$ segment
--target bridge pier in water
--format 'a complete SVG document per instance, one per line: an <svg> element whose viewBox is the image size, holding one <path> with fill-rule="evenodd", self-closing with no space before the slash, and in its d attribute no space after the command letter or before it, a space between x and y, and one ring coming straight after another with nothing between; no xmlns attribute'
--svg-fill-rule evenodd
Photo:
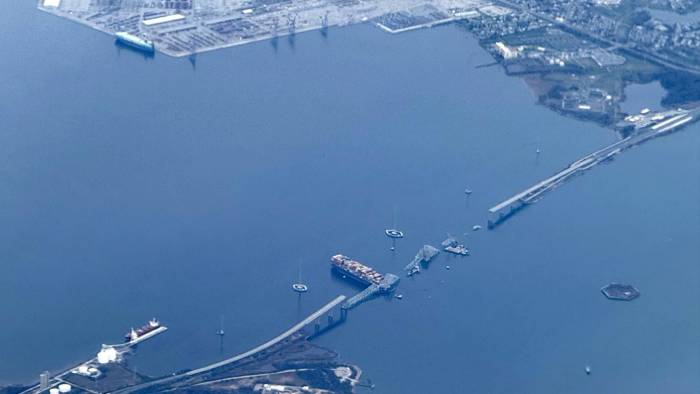
<svg viewBox="0 0 700 394"><path fill-rule="evenodd" d="M519 198L509 202L505 205L493 207L488 212L488 219L487 226L489 229L493 229L502 222L506 220L524 207L527 204L521 199Z"/></svg>
<svg viewBox="0 0 700 394"><path fill-rule="evenodd" d="M341 324L347 319L347 311L339 304L331 309L323 316L319 316L312 322L313 328L307 339L312 339L319 336Z"/></svg>

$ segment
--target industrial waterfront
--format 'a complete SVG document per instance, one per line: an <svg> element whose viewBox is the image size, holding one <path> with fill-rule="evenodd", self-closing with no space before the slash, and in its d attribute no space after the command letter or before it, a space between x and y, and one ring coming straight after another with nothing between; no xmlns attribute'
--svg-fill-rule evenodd
<svg viewBox="0 0 700 394"><path fill-rule="evenodd" d="M153 40L146 45L138 42L137 47L152 52L156 46L160 52L173 56L184 56L271 39L277 40L281 36L286 36L293 41L297 33L319 31L326 36L330 27L350 25L375 20L382 29L395 33L408 31L464 19L468 10L475 10L483 7L487 10L493 7L490 3L482 0L434 0L427 4L424 0L331 1L321 0L301 1L229 0L225 3L215 0L186 0L160 3L143 1L111 2L88 0L38 0L38 8L109 34L130 34L136 40L140 40L139 36L147 36Z"/></svg>
<svg viewBox="0 0 700 394"><path fill-rule="evenodd" d="M700 319L692 313L700 296L698 257L700 181L687 170L700 166L700 126L696 123L674 134L641 145L551 193L540 203L491 231L472 232L473 224L486 226L487 210L502 199L545 179L574 161L620 139L613 131L558 115L538 105L526 85L495 68L475 68L494 60L467 34L453 25L389 36L369 24L297 36L293 46L281 39L276 48L267 41L199 56L194 65L186 59L150 58L112 46L112 38L36 11L35 4L12 3L0 20L10 33L0 36L5 53L0 68L5 103L0 109L4 132L0 137L2 200L0 306L12 317L0 327L0 382L33 382L41 371L63 369L94 353L96 345L123 336L126 325L158 316L170 329L139 348L129 364L141 373L156 376L210 364L244 353L279 335L340 294L350 295L363 289L329 271L328 257L341 252L378 270L402 275L399 287L403 300L382 296L355 309L347 322L314 341L339 353L343 361L359 365L381 393L430 392L554 393L627 392L690 392L699 385L700 355L687 344L698 342ZM440 253L421 274L407 279L402 271L424 244L440 245L448 232L470 246L469 258ZM614 282L634 284L645 294L630 303L610 302L600 293L601 287ZM393 253L383 231L391 225L406 232ZM302 258L304 280L310 290L300 296L291 290ZM216 333L221 315L227 316L223 350ZM39 31L25 35L28 24Z"/></svg>

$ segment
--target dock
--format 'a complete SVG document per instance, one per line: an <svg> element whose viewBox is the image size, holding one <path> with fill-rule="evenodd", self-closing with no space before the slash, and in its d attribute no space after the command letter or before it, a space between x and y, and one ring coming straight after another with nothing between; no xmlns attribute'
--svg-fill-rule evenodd
<svg viewBox="0 0 700 394"><path fill-rule="evenodd" d="M376 0L371 2L335 1L326 0L312 1L296 1L228 0L224 2L203 2L188 0L157 2L111 1L37 0L38 9L87 26L93 29L112 35L119 31L146 37L154 43L155 50L170 56L179 57L247 44L264 40L275 40L286 35L292 42L296 35L304 32L319 31L325 38L330 28L372 21L383 30L396 33L435 26L478 15L475 10L480 6L488 4L487 0L461 0L428 4L421 0ZM473 12L453 12L455 7L469 9Z"/></svg>
<svg viewBox="0 0 700 394"><path fill-rule="evenodd" d="M52 376L48 375L39 382L19 394L26 394L49 393L50 389L59 387L61 385L69 385L84 392L93 392L80 387L71 380L71 375L84 375L93 377L93 379L99 378L105 365L109 365L123 360L123 356L129 352L139 344L152 338L168 330L167 326L161 325L160 327L128 342L108 345L104 343L101 347L101 351L96 356L55 374ZM102 353L112 353L108 360L102 360Z"/></svg>
<svg viewBox="0 0 700 394"><path fill-rule="evenodd" d="M205 382L215 374L240 365L245 365L261 358L268 356L281 346L295 340L312 338L345 322L346 312L339 307L347 298L343 295L339 295L282 333L267 341L244 352L193 370L185 370L154 379L139 376L127 368L123 360L116 360L103 364L98 364L96 358L84 362L52 377L46 373L42 374L41 381L24 391L23 394L49 393L51 389L64 385L70 385L74 393L104 394L149 393L180 389ZM75 370L81 371L80 366L95 365L89 368L82 368L87 372L96 370L100 373L96 377L78 376Z"/></svg>

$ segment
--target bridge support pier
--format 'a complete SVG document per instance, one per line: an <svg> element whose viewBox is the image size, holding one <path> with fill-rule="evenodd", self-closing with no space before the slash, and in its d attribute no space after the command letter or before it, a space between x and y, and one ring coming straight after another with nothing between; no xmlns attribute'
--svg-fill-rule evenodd
<svg viewBox="0 0 700 394"><path fill-rule="evenodd" d="M341 324L346 320L347 316L347 310L338 305L334 308L326 312L325 316L318 316L313 322L313 329L308 337L310 339L321 335L337 326Z"/></svg>
<svg viewBox="0 0 700 394"><path fill-rule="evenodd" d="M526 205L521 199L517 199L517 200L491 208L489 211L487 227L490 229L492 229L502 222L504 221L521 209Z"/></svg>

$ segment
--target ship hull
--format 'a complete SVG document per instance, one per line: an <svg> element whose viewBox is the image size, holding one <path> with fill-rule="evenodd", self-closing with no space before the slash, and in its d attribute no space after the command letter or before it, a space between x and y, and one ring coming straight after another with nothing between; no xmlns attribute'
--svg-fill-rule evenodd
<svg viewBox="0 0 700 394"><path fill-rule="evenodd" d="M155 51L154 45L148 45L140 44L118 36L116 39L116 42L121 45L146 53L153 54Z"/></svg>
<svg viewBox="0 0 700 394"><path fill-rule="evenodd" d="M161 326L156 329L149 332L138 337L137 339L130 340L125 344L132 346L149 339L167 330L167 327L163 326Z"/></svg>
<svg viewBox="0 0 700 394"><path fill-rule="evenodd" d="M363 285L371 285L372 283L368 280L359 276L353 272L348 270L346 270L341 267L334 265L332 267L335 272L339 274L350 278Z"/></svg>
<svg viewBox="0 0 700 394"><path fill-rule="evenodd" d="M331 258L331 263L332 267L344 275L349 276L363 284L368 285L373 284L378 285L383 280L383 276L371 268L359 262L352 260L346 256L340 255L336 255Z"/></svg>

